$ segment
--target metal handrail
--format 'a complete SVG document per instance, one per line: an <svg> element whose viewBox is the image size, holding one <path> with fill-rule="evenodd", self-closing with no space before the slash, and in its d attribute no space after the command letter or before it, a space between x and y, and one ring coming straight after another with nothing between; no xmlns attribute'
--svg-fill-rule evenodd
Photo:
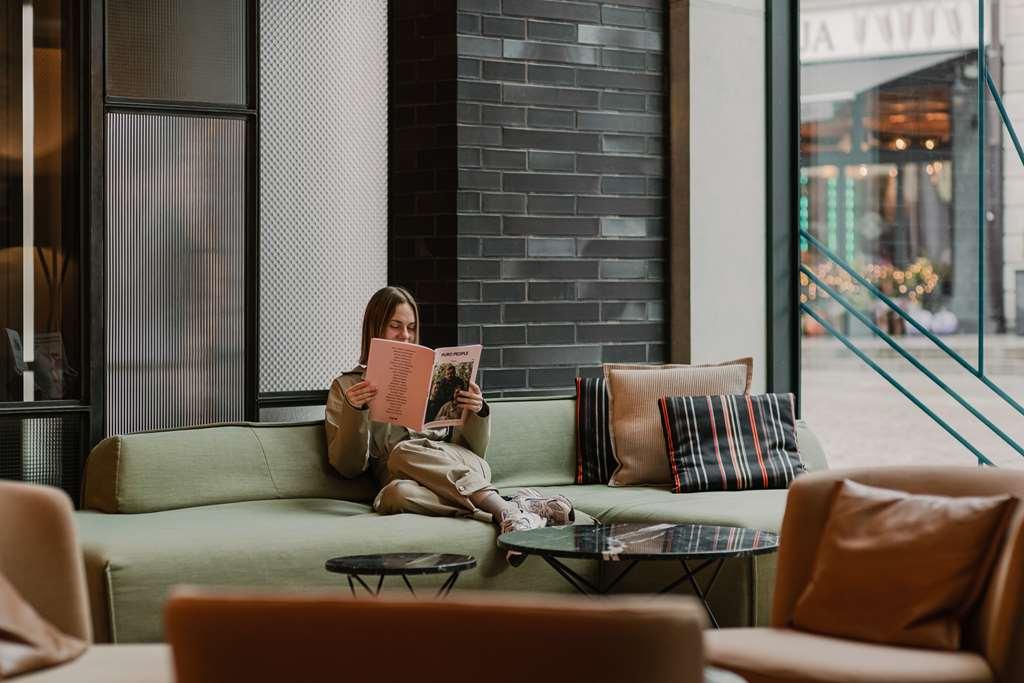
<svg viewBox="0 0 1024 683"><path fill-rule="evenodd" d="M986 247L985 222L985 88L990 91L1021 162L1024 166L1024 148L1018 136L986 63L984 27L985 0L978 0L978 142L979 164L978 201L978 355L976 368L946 344L807 230L799 229L800 237L814 246L874 296L980 381L1020 414L1024 416L1024 407L985 375L985 253ZM1023 457L1024 448L979 411L848 300L805 265L801 264L801 272L869 329ZM887 381L973 454L980 464L995 466L990 460L897 380L805 302L800 302L800 308Z"/></svg>
<svg viewBox="0 0 1024 683"><path fill-rule="evenodd" d="M1001 118L1008 132L1015 147L1022 164L1024 164L1024 150L1000 95L989 71L986 68L985 75L988 86L1000 113Z"/></svg>
<svg viewBox="0 0 1024 683"><path fill-rule="evenodd" d="M819 250L831 261L847 272L850 276L893 311L969 372L1019 413L1024 416L1024 407L1001 388L981 373L955 351L915 319L843 259L834 253L807 230L801 229L799 234Z"/></svg>
<svg viewBox="0 0 1024 683"><path fill-rule="evenodd" d="M974 454L980 464L995 466L993 462L990 460L940 417L860 349L809 306L805 303L801 303L800 306L802 310L813 318L851 351L878 373L948 433Z"/></svg>
<svg viewBox="0 0 1024 683"><path fill-rule="evenodd" d="M985 281L986 277L985 260L986 243L985 236L985 142L985 103L984 99L985 85L982 75L988 73L985 50L985 0L978 0L978 45L977 49L978 69L978 148L979 155L978 178L978 331L978 347L977 376L983 376L985 355L984 340L986 307L985 302Z"/></svg>
<svg viewBox="0 0 1024 683"><path fill-rule="evenodd" d="M853 305L842 295L816 275L811 269L803 265L800 270L863 324L870 329L905 359L925 375L948 395L967 410L1020 455L1024 457L1024 448L979 411L933 372L911 354L894 339Z"/></svg>

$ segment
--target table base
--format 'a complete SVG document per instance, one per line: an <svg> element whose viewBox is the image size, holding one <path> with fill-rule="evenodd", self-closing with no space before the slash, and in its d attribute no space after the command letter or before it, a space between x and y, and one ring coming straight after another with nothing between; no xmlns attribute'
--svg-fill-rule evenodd
<svg viewBox="0 0 1024 683"><path fill-rule="evenodd" d="M714 628L720 627L706 598L714 586L726 559L706 559L693 569L685 558L679 560L683 569L683 575L662 589L657 593L662 594L671 591L684 582L689 582L694 592L702 603ZM543 559L581 594L591 596L607 594L628 574L643 560L633 560L606 586L595 585L554 557L544 555ZM714 567L706 586L702 588L697 580L697 574L710 567ZM602 563L602 570L606 563Z"/></svg>
<svg viewBox="0 0 1024 683"><path fill-rule="evenodd" d="M380 575L375 589L370 586L363 580L362 576L355 574L351 574L347 576L349 586L353 597L357 597L356 582L370 595L375 597L380 596L385 576L384 574ZM451 574L444 582L435 595L435 598L445 597L450 593L456 582L461 572L457 571ZM408 590L413 596L417 595L408 578L404 573L400 575Z"/></svg>

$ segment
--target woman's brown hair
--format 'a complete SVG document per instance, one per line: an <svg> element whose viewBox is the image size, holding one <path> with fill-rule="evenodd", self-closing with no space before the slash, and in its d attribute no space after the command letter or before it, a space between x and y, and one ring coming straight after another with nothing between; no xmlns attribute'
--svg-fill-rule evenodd
<svg viewBox="0 0 1024 683"><path fill-rule="evenodd" d="M372 295L365 309L362 327L362 339L359 363L364 366L367 362L371 340L376 337L383 337L387 325L394 313L397 306L404 303L412 308L416 324L414 343L419 343L419 314L418 307L411 293L404 288L395 286L388 286L379 290Z"/></svg>

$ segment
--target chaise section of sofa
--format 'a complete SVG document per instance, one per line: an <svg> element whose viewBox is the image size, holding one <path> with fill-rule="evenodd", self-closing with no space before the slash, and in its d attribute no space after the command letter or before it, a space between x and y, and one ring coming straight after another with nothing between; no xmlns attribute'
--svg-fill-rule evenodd
<svg viewBox="0 0 1024 683"><path fill-rule="evenodd" d="M457 588L567 592L573 589L541 560L531 557L521 567L511 568L496 545L496 529L473 519L433 518L416 515L379 516L369 507L377 487L368 477L344 480L326 463L323 422L296 424L232 424L113 437L98 444L87 461L83 498L85 509L75 514L84 551L97 641L146 642L162 639L161 607L171 586L179 583L348 590L343 577L325 572L324 561L335 555L399 551L452 552L474 555L479 566L461 575ZM492 402L492 434L487 456L497 485L505 492L528 486L567 495L579 508L577 523L650 521L697 522L748 526L776 530L781 522L786 490L675 495L664 489L572 485L575 472L574 399L510 399ZM773 556L727 562L711 600L723 624L745 625L765 620L774 574ZM629 576L622 589L639 592L656 590L678 575L674 568L649 563ZM811 470L825 466L814 436L801 426L801 447ZM577 562L573 567L590 579L615 571L594 562ZM424 588L441 582L435 577L425 577L417 583Z"/></svg>

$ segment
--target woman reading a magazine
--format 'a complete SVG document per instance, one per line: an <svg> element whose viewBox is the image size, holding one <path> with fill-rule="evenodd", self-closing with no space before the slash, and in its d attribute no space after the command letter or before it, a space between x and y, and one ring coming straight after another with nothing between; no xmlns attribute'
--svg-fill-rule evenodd
<svg viewBox="0 0 1024 683"><path fill-rule="evenodd" d="M401 287L384 287L370 298L363 317L360 364L333 381L326 406L326 432L330 464L345 477L355 477L369 470L381 487L372 507L380 514L413 513L435 516L470 516L498 524L502 533L569 523L575 518L571 503L564 496L546 497L531 489L522 490L509 500L499 495L491 482L490 469L484 459L489 433L489 409L477 384L470 381L468 389L453 388L455 404L468 412L462 427L413 432L398 424L370 421L368 407L379 389L363 379L371 341L374 337L418 344L418 308L411 294Z"/></svg>

